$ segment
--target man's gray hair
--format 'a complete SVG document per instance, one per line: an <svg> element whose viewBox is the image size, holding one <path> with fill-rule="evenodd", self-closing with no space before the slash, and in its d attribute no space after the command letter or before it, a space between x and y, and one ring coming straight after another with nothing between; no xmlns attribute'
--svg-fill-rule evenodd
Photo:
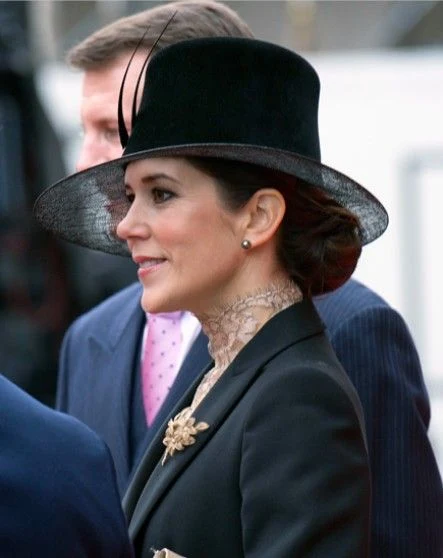
<svg viewBox="0 0 443 558"><path fill-rule="evenodd" d="M240 18L236 12L224 4L209 0L184 0L159 5L155 7L127 17L121 18L95 32L70 50L67 54L67 62L73 67L84 71L91 70L110 64L123 54L134 51L144 33L146 34L140 46L145 47L146 51L151 48L172 15L176 11L174 17L161 37L156 47L156 51L183 40L195 38L225 36L253 38L253 33L245 22Z"/></svg>

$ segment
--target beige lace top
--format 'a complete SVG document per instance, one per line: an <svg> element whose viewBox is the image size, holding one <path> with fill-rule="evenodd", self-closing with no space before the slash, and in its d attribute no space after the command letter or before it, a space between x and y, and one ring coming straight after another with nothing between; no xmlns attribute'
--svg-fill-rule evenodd
<svg viewBox="0 0 443 558"><path fill-rule="evenodd" d="M199 316L203 330L209 338L208 349L214 361L214 365L202 379L195 393L191 406L184 409L173 419L169 421L163 444L167 446L161 463L165 463L167 457L195 442L194 436L200 431L207 429L208 425L203 422L196 424L192 414L240 351L264 325L268 321L276 314L293 304L302 300L302 294L299 288L291 281L287 281L273 283L266 288L258 290L245 296L239 297L231 303L210 312L203 316Z"/></svg>
<svg viewBox="0 0 443 558"><path fill-rule="evenodd" d="M232 303L201 317L202 327L209 339L208 350L214 361L214 366L203 378L197 389L191 405L192 411L197 407L240 351L273 316L298 301L302 299L301 291L293 282L287 281L271 285L267 289L259 290L246 296L238 298Z"/></svg>

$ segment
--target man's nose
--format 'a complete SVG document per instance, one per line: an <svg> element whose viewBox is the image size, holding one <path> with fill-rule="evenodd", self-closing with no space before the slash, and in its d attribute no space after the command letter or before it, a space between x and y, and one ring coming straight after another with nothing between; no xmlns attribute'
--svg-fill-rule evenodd
<svg viewBox="0 0 443 558"><path fill-rule="evenodd" d="M76 169L78 172L89 168L107 161L108 159L105 152L102 147L98 146L96 143L85 136L82 142L76 166Z"/></svg>

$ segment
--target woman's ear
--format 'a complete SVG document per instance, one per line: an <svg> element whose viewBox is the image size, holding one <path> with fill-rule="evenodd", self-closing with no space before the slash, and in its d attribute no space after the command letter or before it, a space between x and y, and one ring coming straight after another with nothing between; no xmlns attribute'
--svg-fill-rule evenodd
<svg viewBox="0 0 443 558"><path fill-rule="evenodd" d="M258 246L270 240L276 233L283 219L286 209L285 201L283 196L278 190L271 188L264 188L257 191L248 201L245 207L247 217L246 226L244 230L244 238L250 241L252 246Z"/></svg>

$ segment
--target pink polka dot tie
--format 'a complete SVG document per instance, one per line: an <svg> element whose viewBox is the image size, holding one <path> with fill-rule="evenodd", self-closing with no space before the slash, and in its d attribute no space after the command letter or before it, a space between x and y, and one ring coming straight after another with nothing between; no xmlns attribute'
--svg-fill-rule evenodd
<svg viewBox="0 0 443 558"><path fill-rule="evenodd" d="M148 331L144 349L142 364L142 390L144 407L148 425L151 425L156 415L167 395L176 375L177 369L177 361L180 349L181 337L180 322L181 312L150 314L148 320Z"/></svg>

